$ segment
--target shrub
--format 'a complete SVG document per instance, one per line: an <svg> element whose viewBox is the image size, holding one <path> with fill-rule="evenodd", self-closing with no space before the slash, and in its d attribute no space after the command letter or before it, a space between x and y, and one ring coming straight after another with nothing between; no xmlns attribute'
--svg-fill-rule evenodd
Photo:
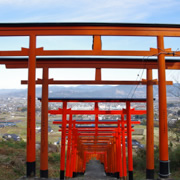
<svg viewBox="0 0 180 180"><path fill-rule="evenodd" d="M179 171L180 171L180 145L178 145L174 147L173 146L169 147L169 154L170 164L170 168L172 172ZM142 171L142 169L145 173L146 167L146 149L138 149L136 152L136 154L133 159L134 161L134 167L135 171ZM159 171L159 149L157 148L154 152L154 156L155 172L158 173Z"/></svg>
<svg viewBox="0 0 180 180"><path fill-rule="evenodd" d="M169 152L170 166L172 172L175 171L180 171L180 145L177 145L173 150L173 146L172 148L170 148Z"/></svg>
<svg viewBox="0 0 180 180"><path fill-rule="evenodd" d="M55 163L58 162L60 162L60 154L58 153L50 153L49 156L49 160L48 158L49 162Z"/></svg>

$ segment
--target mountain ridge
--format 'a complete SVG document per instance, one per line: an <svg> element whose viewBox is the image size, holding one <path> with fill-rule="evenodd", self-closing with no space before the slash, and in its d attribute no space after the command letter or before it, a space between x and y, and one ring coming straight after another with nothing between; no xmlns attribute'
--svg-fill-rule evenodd
<svg viewBox="0 0 180 180"><path fill-rule="evenodd" d="M146 86L144 85L138 85L140 86L132 85L119 85L115 86L105 85L101 86L95 85L80 85L78 86L49 86L49 97L104 97L125 98L145 98L146 96ZM27 89L0 89L0 96L7 97L27 97ZM156 84L153 88L154 92L154 98L158 98L158 87ZM41 87L36 87L36 97L41 97ZM172 86L167 86L167 96L170 97L172 96L170 92L174 85Z"/></svg>

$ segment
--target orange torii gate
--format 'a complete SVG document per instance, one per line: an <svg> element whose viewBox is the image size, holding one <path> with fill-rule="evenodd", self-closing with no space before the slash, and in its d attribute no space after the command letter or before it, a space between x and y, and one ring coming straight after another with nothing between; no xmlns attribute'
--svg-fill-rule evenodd
<svg viewBox="0 0 180 180"><path fill-rule="evenodd" d="M43 85L42 98L44 102L44 106L42 106L42 119L44 119L44 120L41 124L42 131L41 136L41 142L43 142L43 144L41 144L41 149L45 149L47 150L45 151L43 150L41 154L41 173L41 177L48 177L48 170L42 170L43 169L47 169L48 167L47 153L48 155L47 148L46 148L48 143L47 138L47 129L48 125L44 122L47 122L47 114L48 113L44 113L45 108L44 107L45 105L47 110L47 105L48 89L48 84L61 84L65 81L55 81L52 79L48 80L48 68L43 68L43 81L39 79L36 82L36 84L41 84ZM152 70L147 70L147 77L148 81L144 80L140 81L102 81L101 78L101 71L100 69L96 69L96 74L95 81L91 81L88 83L93 84L106 84L104 83L113 84L128 84L126 85L133 84L139 84L139 83L143 84L147 84L147 88L148 88L152 89L152 85L155 84L157 84L157 80L151 80L149 73L153 74L152 73ZM65 83L70 83L74 82L74 84L76 84L80 82L83 84L84 82L85 84L88 82L84 81L71 81ZM133 179L133 172L131 171L129 171L129 179ZM149 99L149 106L146 107L149 107L150 105L150 101L153 105L153 100L152 96L149 96L150 99L151 97L151 101ZM171 85L173 83L168 81L166 83L167 85ZM62 171L60 177L64 177L64 171ZM147 142L152 136L152 134L150 134L147 139ZM148 142L147 147L152 147L152 143L151 145ZM27 84L27 81L22 81L22 84ZM152 151L149 152L148 157L151 155ZM46 162L43 162L43 158L45 160L46 158ZM150 111L152 112L154 111L150 108ZM119 173L116 173L118 178ZM150 92L150 90L146 91L149 92ZM149 142L153 143L151 142L153 141L149 141ZM121 173L120 178L122 175ZM54 112L52 111L51 111L52 113ZM46 99L46 104L45 102ZM148 165L150 164L149 162Z"/></svg>
<svg viewBox="0 0 180 180"><path fill-rule="evenodd" d="M147 112L144 110L140 110L130 109L130 102L146 102L146 99L128 99L106 98L107 99L101 98L90 98L86 99L82 98L49 98L49 102L63 102L63 108L56 110L49 110L48 112L51 114L62 114L62 121L54 121L54 124L62 124L61 129L62 133L61 144L61 156L60 175L60 179L64 179L65 163L65 139L66 135L68 136L68 140L71 138L72 115L79 114L86 114L95 115L95 121L74 121L74 128L77 129L76 124L87 124L94 125L94 129L83 129L79 127L76 133L76 136L95 136L96 142L98 144L97 136L111 136L113 132L115 138L118 138L117 143L117 147L119 153L121 154L121 149L120 145L123 144L123 154L125 157L125 132L127 133L128 151L128 163L129 179L132 180L133 178L133 170L132 147L131 124L136 124L140 122L131 122L131 115L138 114L144 114ZM126 102L126 109L120 110L101 110L97 107L99 102ZM94 110L72 110L67 109L67 102L94 102ZM123 167L125 168L126 163L126 159L123 157L123 166L122 165L122 158L117 158L117 166L119 167L114 166L114 170L117 169L114 173L118 178L123 176L122 166ZM102 114L121 115L122 121L99 121L98 116ZM67 177L72 177L72 171L69 175L69 171L70 165L69 167L70 145L69 147L70 142L68 141L68 144L66 174ZM103 124L107 124L111 125L113 124L117 124L116 129L111 126L111 129L103 128L103 129L98 126ZM122 139L123 143L118 143L120 141L120 131L122 134ZM83 173L85 170L85 164L86 160L83 160ZM70 114L69 121L66 121L66 114ZM124 115L128 116L126 121L124 121ZM100 145L99 150L102 151L102 147ZM124 129L124 124L128 127ZM127 175L124 169L124 173L127 177ZM118 130L114 132L114 129ZM70 133L66 134L66 131L68 132ZM118 154L117 152L117 156L119 156ZM41 162L44 164L46 163ZM41 100L41 98L38 99ZM68 123L68 128L67 126ZM117 135L118 132L118 137Z"/></svg>
<svg viewBox="0 0 180 180"><path fill-rule="evenodd" d="M158 69L159 102L159 120L160 124L159 129L159 165L160 163L159 174L160 178L168 178L170 173L168 150L168 135L166 97L166 86L165 69L180 69L180 63L179 59L165 60L165 57L176 57L180 55L179 51L174 51L164 48L164 37L180 37L180 25L176 24L160 24L116 23L0 23L0 36L24 36L29 37L29 48L23 48L20 50L14 50L0 51L0 64L5 64L7 68L28 68L28 101L27 124L27 177L34 177L36 173L35 168L36 161L35 142L35 100L36 68L43 68L43 80L42 80L44 96L47 96L48 88L48 68L96 68L97 72L96 81L58 81L58 82L50 80L52 84L124 84L132 84L132 82L112 81L109 82L101 80L100 75L101 68L138 68L147 69L147 82L142 83L147 84L147 152L146 179L154 179L154 164L153 117L153 105L152 74L152 69ZM92 50L46 50L36 47L36 41L38 36L93 36L93 43ZM101 36L140 36L157 37L157 47L145 51L143 50L102 50ZM118 56L142 56L147 57L152 56L156 56L157 60L148 59L145 63L140 59L112 58ZM42 109L43 110L42 117L42 123L43 127L47 119L47 98L43 98ZM111 58L81 58L53 58L53 56L111 56ZM48 173L47 169L42 168L41 173L41 177L47 177ZM37 56L52 56L49 58L37 58ZM136 84L141 84L142 82L134 82Z"/></svg>

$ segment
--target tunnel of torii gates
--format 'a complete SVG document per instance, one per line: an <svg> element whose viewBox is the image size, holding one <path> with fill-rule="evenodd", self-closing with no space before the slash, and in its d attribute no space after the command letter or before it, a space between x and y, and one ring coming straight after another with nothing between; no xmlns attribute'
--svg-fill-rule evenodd
<svg viewBox="0 0 180 180"><path fill-rule="evenodd" d="M172 82L166 82L165 69L180 69L180 61L177 57L180 53L179 51L172 51L170 46L167 50L164 47L164 37L180 37L180 25L176 24L147 24L109 23L0 23L0 36L20 36L29 37L29 47L18 50L14 50L0 51L0 64L5 64L7 68L28 68L28 81L22 81L22 84L28 84L27 111L27 177L34 177L36 173L35 169L36 161L35 136L35 103L36 99L35 94L35 88L36 84L42 84L42 91L41 150L40 176L48 178L48 152L47 148L48 140L48 85L57 84L84 84L129 85L136 85L141 84L147 86L147 100L143 99L138 101L147 102L147 132L146 147L147 151L146 158L146 179L154 179L154 169L153 108L153 85L158 85L159 97L159 178L168 178L170 174L168 147L167 103L166 100L166 84L172 84ZM126 176L125 153L124 137L127 136L128 152L128 163L129 179L133 179L133 170L131 132L131 123L137 123L130 120L130 115L137 112L130 108L130 103L135 100L131 99L125 99L126 107L123 111L117 111L122 118L115 123L117 127L101 127L97 117L100 112L97 108L97 103L106 100L94 100L95 108L93 112L96 116L94 127L90 128L83 127L79 127L77 123L84 124L72 119L72 114L77 113L70 109L66 109L68 100L63 100L63 108L56 111L55 113L62 113L62 122L54 122L62 124L60 130L62 131L61 146L61 156L60 179L64 179L65 159L64 151L65 145L65 137L68 137L68 151L72 152L71 156L67 156L67 162L69 165L66 170L66 176L70 177L73 173L84 172L85 164L91 157L95 157L103 162L107 173L118 173L119 177ZM38 36L89 36L93 37L92 50L44 50L43 47L39 48L35 47ZM102 50L102 44L101 40L102 36L125 36L148 37L156 37L157 41L157 47L150 48L149 50ZM95 81L57 81L48 78L48 72L49 68L96 68ZM101 79L101 68L119 68L146 69L148 79L139 81L105 81ZM36 80L36 68L43 68L43 73L42 79ZM153 68L158 70L158 80L153 80L152 73ZM66 121L66 114L70 115L69 121ZM103 113L117 114L114 111ZM148 57L146 61L140 57ZM126 116L126 121L123 120L125 114ZM103 122L103 124L108 124L108 122ZM126 58L121 58L125 56L129 56ZM156 58L150 59L151 56ZM88 135L92 132L92 136ZM116 101L120 102L120 99ZM120 148L122 143L122 149Z"/></svg>

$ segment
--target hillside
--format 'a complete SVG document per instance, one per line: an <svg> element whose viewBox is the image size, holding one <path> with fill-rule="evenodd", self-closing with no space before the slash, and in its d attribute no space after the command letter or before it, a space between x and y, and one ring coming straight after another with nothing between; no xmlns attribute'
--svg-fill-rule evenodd
<svg viewBox="0 0 180 180"><path fill-rule="evenodd" d="M49 89L49 97L105 97L128 98L126 97L132 98L130 97L138 98L142 98L146 97L146 86L140 85L136 88L136 86L132 85L128 85L110 86L106 85L102 86L96 86L81 85L77 86L50 86ZM7 97L27 97L27 89L0 89L0 96ZM41 97L41 87L37 87L36 90L36 97ZM158 98L158 86L154 86L154 98ZM173 86L167 86L167 96L170 97L172 96L169 92L170 89L173 89Z"/></svg>

